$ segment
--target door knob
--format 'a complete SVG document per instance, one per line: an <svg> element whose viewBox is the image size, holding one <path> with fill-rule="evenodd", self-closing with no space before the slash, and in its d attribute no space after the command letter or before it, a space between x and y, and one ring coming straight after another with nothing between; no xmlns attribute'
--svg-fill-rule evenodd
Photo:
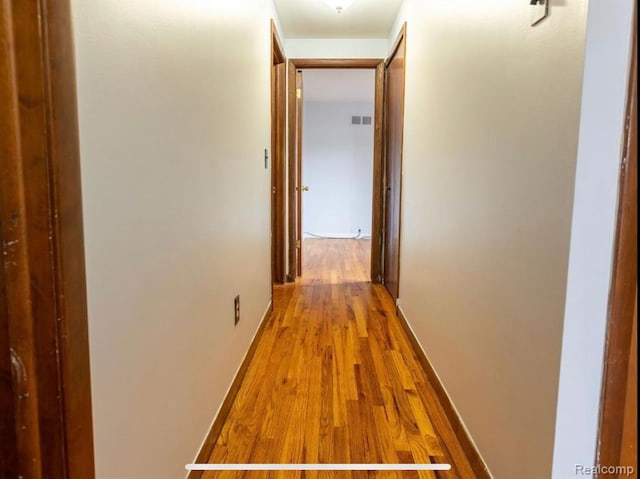
<svg viewBox="0 0 640 479"><path fill-rule="evenodd" d="M308 192L310 188L308 187L310 186L302 186L302 191L307 192Z"/></svg>

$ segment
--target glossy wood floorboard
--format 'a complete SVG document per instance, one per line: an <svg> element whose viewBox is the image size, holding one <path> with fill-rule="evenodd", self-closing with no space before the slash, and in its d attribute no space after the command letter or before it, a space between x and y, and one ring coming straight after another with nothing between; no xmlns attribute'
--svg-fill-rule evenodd
<svg viewBox="0 0 640 479"><path fill-rule="evenodd" d="M304 275L295 285L277 286L274 290L274 311L268 319L253 359L210 458L212 463L451 463L454 469L443 472L206 472L204 478L366 479L371 478L446 479L475 477L431 386L414 353L395 312L394 304L384 287L369 283L370 242L365 240L310 240L304 240Z"/></svg>

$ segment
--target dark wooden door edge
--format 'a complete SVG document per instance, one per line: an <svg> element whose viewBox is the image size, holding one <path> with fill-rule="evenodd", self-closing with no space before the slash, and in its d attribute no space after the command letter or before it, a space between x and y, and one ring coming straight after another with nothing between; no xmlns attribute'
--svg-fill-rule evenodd
<svg viewBox="0 0 640 479"><path fill-rule="evenodd" d="M402 195L403 173L404 139L404 117L406 97L406 48L407 22L404 22L391 49L388 57L384 63L384 85L383 89L384 97L383 102L384 106L383 131L384 142L388 141L388 116L384 110L388 93L387 69L398 52L399 48L403 47L403 59L402 94L400 136L399 174L398 197L398 226L397 230L398 244L396 255L397 265L397 276L393 287L385 281L386 274L385 270L388 259L385 255L387 254L387 239L389 232L389 225L387 225L387 192L388 183L387 176L389 163L387 158L388 152L384 143L382 168L385 176L382 181L382 229L383 233L381 243L381 274L383 283L396 302L399 297L401 241L402 233Z"/></svg>
<svg viewBox="0 0 640 479"><path fill-rule="evenodd" d="M618 465L621 457L625 407L627 392L627 375L632 345L632 333L637 293L637 20L634 19L631 73L630 77L626 120L625 145L621 168L618 218L609 308L604 369L598 450L598 465Z"/></svg>
<svg viewBox="0 0 640 479"><path fill-rule="evenodd" d="M0 130L12 134L0 135L0 225L3 229L3 273L5 277L3 322L11 328L10 347L31 375L18 377L19 371L13 370L13 392L20 424L28 426L17 431L17 475L36 478L44 477L59 478L94 477L93 444L83 231L75 65L69 0L39 0L25 3L3 2L0 29L4 38L1 43L0 89L3 102ZM29 392L29 408L25 400L24 392Z"/></svg>
<svg viewBox="0 0 640 479"><path fill-rule="evenodd" d="M415 335L402 309L398 306L397 311L397 315L404 330L410 342L414 352L420 364L424 370L455 433L477 479L492 479L493 477L490 472L462 419L419 341Z"/></svg>
<svg viewBox="0 0 640 479"><path fill-rule="evenodd" d="M297 167L297 157L298 129L291 126L296 124L297 118L296 67L290 59L287 65L288 89L288 122L289 126L288 133L288 167L289 179L287 187L288 193L288 256L289 260L288 269L287 282L294 282L297 276L297 248L295 247L297 238L297 186L295 181L291 181L291 177L296 175Z"/></svg>
<svg viewBox="0 0 640 479"><path fill-rule="evenodd" d="M295 88L296 80L296 71L302 69L376 69L375 92L375 106L373 176L371 269L371 282L380 283L382 279L382 255L383 173L384 164L383 153L384 130L383 121L384 95L384 59L307 59L289 59L289 125L299 125L301 120ZM295 280L294 275L299 276L301 268L297 263L295 230L291 228L292 220L297 230L301 228L299 217L300 202L295 205L291 195L297 195L296 184L300 175L300 143L294 132L299 128L289 128L289 171L297 173L289 175L289 239L289 276L291 280Z"/></svg>
<svg viewBox="0 0 640 479"><path fill-rule="evenodd" d="M295 122L296 135L295 150L296 154L294 159L295 163L295 169L293 173L296 184L296 191L295 196L292 200L295 205L296 212L294 229L295 229L295 247L296 254L294 264L296 268L295 273L299 278L303 273L303 254L302 243L303 239L302 210L302 150L303 134L302 129L303 107L304 96L302 71L294 68L295 72L296 102L295 110L296 114Z"/></svg>
<svg viewBox="0 0 640 479"><path fill-rule="evenodd" d="M384 62L380 62L376 68L374 122L374 157L372 211L371 260L371 281L375 284L382 284L383 274L383 265L382 261L383 241L384 206L384 105L385 73Z"/></svg>
<svg viewBox="0 0 640 479"><path fill-rule="evenodd" d="M286 190L286 167L285 163L286 143L286 59L282 43L273 20L271 20L271 50L272 54L271 85L271 185L272 245L271 259L272 271L272 282L281 284L286 282Z"/></svg>
<svg viewBox="0 0 640 479"><path fill-rule="evenodd" d="M46 66L49 96L49 140L52 205L52 218L56 272L56 285L59 316L59 344L65 426L67 462L67 473L69 478L89 478L94 476L93 449L93 434L87 302L80 157L77 105L77 94L71 6L68 0L47 0L43 19L48 56Z"/></svg>
<svg viewBox="0 0 640 479"><path fill-rule="evenodd" d="M206 464L209 460L236 397L245 377L267 325L272 317L273 307L273 302L270 302L261 320L247 352L240 365L225 397L213 421L210 429L195 459L195 464ZM188 479L200 479L202 475L202 471L193 471L188 474Z"/></svg>
<svg viewBox="0 0 640 479"><path fill-rule="evenodd" d="M15 408L15 382L12 365L9 317L10 309L8 294L6 287L5 270L4 264L0 264L0 427L0 478L18 477L18 447ZM13 111L15 107L11 106L17 99L14 90L6 86L11 84L14 73L11 51L3 46L12 43L11 26L9 21L8 2L0 3L0 130L2 134L0 138L0 193L0 257L4 258L7 253L5 245L10 241L3 234L5 227L3 223L5 219L3 200L3 185L6 180L6 167L4 159L17 155L18 148L17 135L18 125Z"/></svg>
<svg viewBox="0 0 640 479"><path fill-rule="evenodd" d="M301 167L302 125L302 82L300 70L289 60L288 65L288 117L289 121L288 136L288 173L289 177L288 186L288 245L289 265L287 282L295 282L296 278L302 275L302 227L300 219L302 200L300 187L302 179Z"/></svg>

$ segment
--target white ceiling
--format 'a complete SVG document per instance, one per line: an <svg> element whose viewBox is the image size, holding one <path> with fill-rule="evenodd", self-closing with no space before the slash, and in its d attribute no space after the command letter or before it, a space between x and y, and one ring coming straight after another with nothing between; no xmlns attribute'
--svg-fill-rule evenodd
<svg viewBox="0 0 640 479"><path fill-rule="evenodd" d="M303 69L303 91L304 101L327 102L374 102L375 88L375 70L371 69Z"/></svg>
<svg viewBox="0 0 640 479"><path fill-rule="evenodd" d="M354 0L352 5L339 14L334 11L322 0L274 0L283 30L282 35L287 38L386 38L389 34L400 7L402 0Z"/></svg>

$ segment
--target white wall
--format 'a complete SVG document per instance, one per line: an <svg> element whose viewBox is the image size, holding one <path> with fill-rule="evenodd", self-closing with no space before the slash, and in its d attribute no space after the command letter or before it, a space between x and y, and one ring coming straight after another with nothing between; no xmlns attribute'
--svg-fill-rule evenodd
<svg viewBox="0 0 640 479"><path fill-rule="evenodd" d="M305 102L303 106L303 144L302 161L303 184L309 186L310 191L303 193L303 232L326 236L346 237L356 235L359 228L363 236L371 236L373 163L373 125L351 125L351 115L367 115L373 117L374 107L373 102L364 103L358 102L345 103L339 102ZM371 99L375 92L371 87Z"/></svg>
<svg viewBox="0 0 640 479"><path fill-rule="evenodd" d="M607 313L610 287L617 208L619 176L627 92L626 86L629 72L631 23L634 0L590 0L576 180L561 365L554 456L553 479L577 477L575 465L593 466L595 462L599 417Z"/></svg>
<svg viewBox="0 0 640 479"><path fill-rule="evenodd" d="M98 479L173 478L185 476L184 464L193 460L270 300L269 171L264 169L263 150L270 145L270 18L275 12L269 0L246 0L241 3L192 0L161 0L150 3L140 0L72 0L78 73L80 121L96 462ZM242 321L233 327L233 297L241 294Z"/></svg>
<svg viewBox="0 0 640 479"><path fill-rule="evenodd" d="M317 39L291 38L286 40L287 57L292 58L385 58L388 54L387 39Z"/></svg>
<svg viewBox="0 0 640 479"><path fill-rule="evenodd" d="M552 2L552 16L535 28L531 28L529 1L495 0L406 0L389 43L394 41L400 23L408 19L408 30L401 254L400 303L491 470L496 478L541 479L551 477L552 457L578 133L587 1Z"/></svg>

